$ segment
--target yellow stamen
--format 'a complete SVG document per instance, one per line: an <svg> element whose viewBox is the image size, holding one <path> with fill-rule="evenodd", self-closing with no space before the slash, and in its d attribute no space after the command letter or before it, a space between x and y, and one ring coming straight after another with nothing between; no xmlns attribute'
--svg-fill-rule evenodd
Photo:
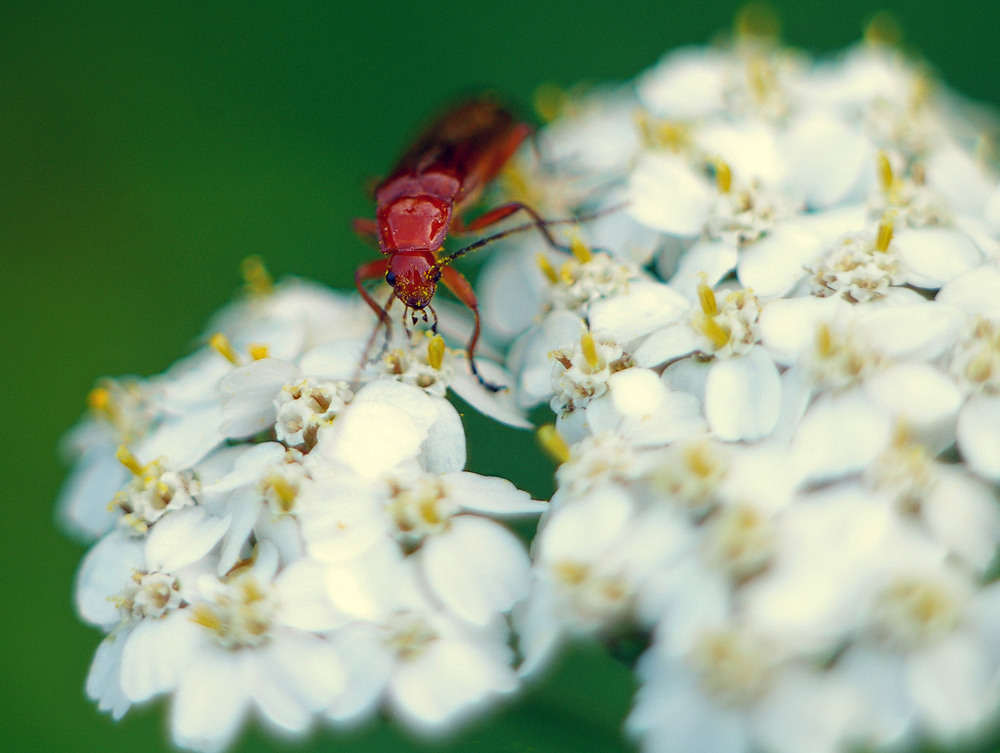
<svg viewBox="0 0 1000 753"><path fill-rule="evenodd" d="M198 604L193 607L191 611L191 617L192 621L211 630L218 632L222 627L222 623L219 617L208 605L202 604Z"/></svg>
<svg viewBox="0 0 1000 753"><path fill-rule="evenodd" d="M434 370L440 370L442 366L446 348L443 338L439 335L433 335L428 343L427 350L427 362Z"/></svg>
<svg viewBox="0 0 1000 753"><path fill-rule="evenodd" d="M536 263L538 267L552 285L559 281L559 276L547 258L543 253L540 252L536 254Z"/></svg>
<svg viewBox="0 0 1000 753"><path fill-rule="evenodd" d="M698 298L702 309L705 315L710 317L719 313L717 300L713 290L707 283L703 281L697 285Z"/></svg>
<svg viewBox="0 0 1000 753"><path fill-rule="evenodd" d="M816 332L815 343L817 352L820 357L825 358L829 357L833 351L833 336L829 326L825 322L818 325Z"/></svg>
<svg viewBox="0 0 1000 753"><path fill-rule="evenodd" d="M246 604L262 600L266 597L266 593L254 578L246 578L241 584Z"/></svg>
<svg viewBox="0 0 1000 753"><path fill-rule="evenodd" d="M269 349L268 345L255 343L248 346L248 352L252 359L256 361L264 359L269 357Z"/></svg>
<svg viewBox="0 0 1000 753"><path fill-rule="evenodd" d="M761 105L767 102L769 93L772 89L772 81L773 77L767 60L760 55L754 55L748 62L746 68L748 88L753 95L755 102Z"/></svg>
<svg viewBox="0 0 1000 753"><path fill-rule="evenodd" d="M664 148L676 153L681 151L691 142L687 127L675 122L657 119L645 111L639 110L632 116L644 144L651 147Z"/></svg>
<svg viewBox="0 0 1000 753"><path fill-rule="evenodd" d="M243 260L240 266L240 271L243 278L247 292L254 296L265 296L272 293L274 286L273 281L265 266L261 257L257 256L250 256Z"/></svg>
<svg viewBox="0 0 1000 753"><path fill-rule="evenodd" d="M735 17L734 24L736 35L741 38L755 38L769 40L776 40L780 37L781 29L781 23L778 15L772 4L765 2L748 2L740 8Z"/></svg>
<svg viewBox="0 0 1000 753"><path fill-rule="evenodd" d="M147 466L142 465L134 455L129 451L125 445L121 445L118 449L116 455L117 459L130 471L137 476L143 476L146 470Z"/></svg>
<svg viewBox="0 0 1000 753"><path fill-rule="evenodd" d="M686 447L683 454L690 470L695 475L701 478L708 478L715 472L717 465L711 455L709 446L705 443L699 443Z"/></svg>
<svg viewBox="0 0 1000 753"><path fill-rule="evenodd" d="M732 174L730 166L720 158L713 161L713 165L715 172L715 176L717 188L720 194L728 194L732 186Z"/></svg>
<svg viewBox="0 0 1000 753"><path fill-rule="evenodd" d="M897 449L908 449L912 444L912 433L904 422L900 420L894 425L891 441L891 445Z"/></svg>
<svg viewBox="0 0 1000 753"><path fill-rule="evenodd" d="M927 73L920 73L914 80L912 89L910 93L909 106L912 112L916 113L925 105L930 101L931 95L934 87L933 81Z"/></svg>
<svg viewBox="0 0 1000 753"><path fill-rule="evenodd" d="M731 332L719 323L716 319L710 316L703 316L696 325L700 332L708 338L715 348L723 348L729 341Z"/></svg>
<svg viewBox="0 0 1000 753"><path fill-rule="evenodd" d="M86 400L88 408L94 411L106 413L109 412L111 397L110 390L105 387L95 387L88 395Z"/></svg>
<svg viewBox="0 0 1000 753"><path fill-rule="evenodd" d="M587 576L588 569L586 565L569 560L562 560L554 565L553 569L559 580L568 585L578 585L582 583Z"/></svg>
<svg viewBox="0 0 1000 753"><path fill-rule="evenodd" d="M592 369L598 367L599 363L599 359L593 335L588 330L581 335L581 350L587 362Z"/></svg>
<svg viewBox="0 0 1000 753"><path fill-rule="evenodd" d="M281 508L287 511L291 509L296 498L297 488L284 477L275 473L267 478L267 483L274 491L282 503Z"/></svg>
<svg viewBox="0 0 1000 753"><path fill-rule="evenodd" d="M589 248L587 247L579 236L574 234L573 238L571 239L570 246L571 251L576 259L582 264L589 262L593 258Z"/></svg>
<svg viewBox="0 0 1000 753"><path fill-rule="evenodd" d="M863 36L865 42L870 45L875 46L883 45L892 47L896 47L900 44L902 37L902 30L894 14L886 10L880 10L870 17L864 29Z"/></svg>
<svg viewBox="0 0 1000 753"><path fill-rule="evenodd" d="M887 252L891 241L893 237L894 228L891 219L884 218L878 228L875 246L876 250L880 252Z"/></svg>
<svg viewBox="0 0 1000 753"><path fill-rule="evenodd" d="M228 338L223 333L219 332L212 335L208 342L209 346L215 350L228 361L235 366L241 366L242 362Z"/></svg>
<svg viewBox="0 0 1000 753"><path fill-rule="evenodd" d="M876 158L877 162L877 174L880 186L885 193L891 192L895 186L895 178L892 166L887 154L883 151L879 151Z"/></svg>
<svg viewBox="0 0 1000 753"><path fill-rule="evenodd" d="M570 456L570 449L564 438L559 434L554 425L548 424L539 427L536 434L540 445L550 456L560 464L566 462Z"/></svg>
<svg viewBox="0 0 1000 753"><path fill-rule="evenodd" d="M541 120L546 123L554 120L561 114L567 103L568 93L565 89L553 83L543 83L536 88L533 97L533 107Z"/></svg>
<svg viewBox="0 0 1000 753"><path fill-rule="evenodd" d="M420 501L418 508L420 517L424 522L433 526L439 525L442 521L441 513L437 504L437 498L427 498Z"/></svg>

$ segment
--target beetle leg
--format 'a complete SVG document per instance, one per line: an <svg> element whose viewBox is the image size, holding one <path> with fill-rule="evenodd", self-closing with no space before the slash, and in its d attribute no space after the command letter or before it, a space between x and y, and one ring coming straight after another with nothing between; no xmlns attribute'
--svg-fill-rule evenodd
<svg viewBox="0 0 1000 753"><path fill-rule="evenodd" d="M563 252L571 252L570 248L556 242L548 230L549 226L556 225L577 224L595 219L622 209L627 205L623 203L605 208L586 215L570 218L550 220L543 219L531 208L517 202L504 205L478 218L468 225L458 224L454 232L460 233L500 221L519 209L527 211L533 218L531 222L506 229L478 240L456 251L440 256L437 263L441 266L447 265L470 252L502 238L534 228L538 228L552 247ZM483 218L489 218L490 222L482 223ZM496 212L499 216L493 217Z"/></svg>
<svg viewBox="0 0 1000 753"><path fill-rule="evenodd" d="M495 392L504 388L499 385L495 385L485 380L478 370L474 359L476 346L480 336L480 318L478 308L478 301L471 285L465 277L453 267L445 266L442 268L442 281L449 290L464 304L472 311L474 318L474 330L467 347L467 355L472 372L483 386L488 390Z"/></svg>
<svg viewBox="0 0 1000 753"><path fill-rule="evenodd" d="M550 245L557 248L566 249L563 245L558 244L548 229L546 221L532 208L522 202L512 201L488 211L468 223L463 223L460 218L454 226L453 232L459 233L476 232L499 222L519 211L523 211L530 216L533 225L538 228Z"/></svg>
<svg viewBox="0 0 1000 753"><path fill-rule="evenodd" d="M430 330L435 336L437 333L438 320L438 316L435 309L429 303L426 309L430 309L430 312L433 318L433 322L431 323Z"/></svg>
<svg viewBox="0 0 1000 753"><path fill-rule="evenodd" d="M546 221L534 210L521 202L510 202L494 209L478 217L468 224L463 224L460 219L453 224L453 232L459 233L472 232L482 229L503 220L518 211L524 211L530 215L532 222L504 230L476 241L463 248L440 257L439 264L447 265L466 254L501 238L533 228L537 228L551 247L564 252L570 252L569 247L559 244L548 229L549 224L565 224L576 223L577 219Z"/></svg>
<svg viewBox="0 0 1000 753"><path fill-rule="evenodd" d="M364 350L355 377L356 382L360 377L364 366L371 360L370 355L378 332L381 327L385 326L385 339L380 354L385 352L389 345L391 337L391 320L388 311L396 297L391 290L384 306L378 303L364 287L364 282L368 280L383 279L388 268L388 259L381 259L359 266L355 273L355 284L362 297L378 316L379 320L372 332Z"/></svg>
<svg viewBox="0 0 1000 753"><path fill-rule="evenodd" d="M378 248L378 230L376 221L369 218L357 218L352 221L352 228L355 233L366 242L374 247Z"/></svg>

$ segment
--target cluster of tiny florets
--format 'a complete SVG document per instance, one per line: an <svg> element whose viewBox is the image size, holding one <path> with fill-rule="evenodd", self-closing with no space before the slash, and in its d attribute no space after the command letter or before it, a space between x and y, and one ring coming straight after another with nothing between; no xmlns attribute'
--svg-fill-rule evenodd
<svg viewBox="0 0 1000 753"><path fill-rule="evenodd" d="M962 741L1000 712L1000 592L995 565L1000 527L1000 175L979 157L969 106L875 34L831 60L816 60L748 30L724 45L673 52L627 87L559 99L531 152L516 156L502 184L547 219L546 233L512 232L478 278L483 330L480 380L445 338L468 334L472 323L442 303L428 325L380 323L358 298L293 280L275 286L253 261L245 269L250 294L223 310L198 351L156 378L101 381L88 400L89 413L67 441L77 462L59 503L65 522L90 544L76 583L79 616L105 633L88 675L87 693L116 718L148 698L171 696L171 737L180 746L211 752L225 747L250 712L287 733L303 734L320 722L340 728L386 713L420 735L436 737L508 697L543 672L568 641L638 639L637 692L624 729L645 753L740 751L840 753ZM538 503L505 480L464 471L467 438L449 389L475 410L525 429L529 410L551 408L553 424L539 429L539 441L559 462L553 499ZM540 513L539 527L529 547L501 521Z"/></svg>

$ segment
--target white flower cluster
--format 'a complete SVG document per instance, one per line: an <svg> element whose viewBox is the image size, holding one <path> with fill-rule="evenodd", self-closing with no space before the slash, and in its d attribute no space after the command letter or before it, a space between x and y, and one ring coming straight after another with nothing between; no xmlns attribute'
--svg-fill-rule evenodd
<svg viewBox="0 0 1000 753"><path fill-rule="evenodd" d="M509 610L530 588L530 563L526 547L498 519L537 514L543 506L505 480L464 472L466 442L459 414L442 396L448 383L499 417L523 424L517 411L477 384L460 352L448 352L440 338L417 334L361 370L359 364L376 320L360 300L294 281L273 289L259 266L248 266L256 292L223 312L205 346L158 378L106 380L90 396L91 413L70 438L77 464L62 494L61 513L76 533L95 543L82 562L76 586L76 606L82 619L106 631L87 678L87 693L117 719L135 703L170 694L172 738L178 745L204 751L220 750L234 737L251 711L280 734L303 734L319 719L340 726L358 723L384 709L418 733L442 733L518 688L510 642Z"/></svg>
<svg viewBox="0 0 1000 753"><path fill-rule="evenodd" d="M580 225L569 256L527 239L519 250L493 256L482 278L488 330L505 342L523 408L549 402L557 423L543 438L561 460L557 490L533 543L534 579L530 597L514 611L526 676L538 672L568 637L595 636L612 644L640 633L650 640L636 667L641 685L626 727L647 753L826 753L861 746L909 745L927 736L950 743L981 728L1000 709L1000 588L990 567L1000 542L1000 193L997 174L980 157L976 112L887 45L873 38L830 61L815 61L760 37L742 36L726 47L688 49L670 54L629 87L571 102L540 135L540 152L552 162L532 178L520 177L544 217L575 208L598 217Z"/></svg>
<svg viewBox="0 0 1000 753"><path fill-rule="evenodd" d="M1000 537L1000 189L979 148L988 120L887 45L873 38L830 61L815 61L761 36L743 35L726 46L673 52L631 86L571 100L505 173L506 188L547 218L589 217L576 227L553 222L571 250L552 248L534 231L512 234L480 275L481 312L489 340L506 348L506 368L482 362L488 380L510 388L492 394L435 334L388 338L378 358L361 366L376 321L360 300L294 281L274 289L257 266L246 268L252 291L218 317L205 346L158 378L108 380L90 394L91 413L70 438L77 460L60 505L73 530L95 543L81 566L75 597L81 618L107 632L92 665L86 691L115 717L154 696L170 695L173 741L198 750L221 750L251 711L279 732L300 734L319 720L345 726L384 710L422 735L444 732L539 674L565 641L590 636L612 644L639 635L647 647L635 666L641 686L625 727L647 753L821 753L959 739L980 729L1000 709L1000 588L991 569ZM449 387L496 420L525 428L524 411L548 403L557 418L540 436L561 463L551 504L537 503L505 481L464 472L466 441L459 415L444 396ZM497 518L543 513L530 553ZM442 331L462 327L436 299Z"/></svg>

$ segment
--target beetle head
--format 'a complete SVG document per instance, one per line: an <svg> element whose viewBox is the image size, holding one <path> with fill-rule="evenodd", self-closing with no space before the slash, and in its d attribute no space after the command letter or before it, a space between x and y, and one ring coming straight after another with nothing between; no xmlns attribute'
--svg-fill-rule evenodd
<svg viewBox="0 0 1000 753"><path fill-rule="evenodd" d="M386 281L393 289L395 296L406 306L412 309L422 309L430 303L436 291L436 286L441 274L441 269L435 262L432 254L424 252L411 252L409 253L397 253L390 257L388 270L386 274Z"/></svg>

